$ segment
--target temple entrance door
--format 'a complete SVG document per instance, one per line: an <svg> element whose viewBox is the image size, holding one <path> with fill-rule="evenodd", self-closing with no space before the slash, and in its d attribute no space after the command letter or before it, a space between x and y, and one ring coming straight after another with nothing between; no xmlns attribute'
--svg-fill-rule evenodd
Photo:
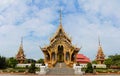
<svg viewBox="0 0 120 76"><path fill-rule="evenodd" d="M64 57L63 54L59 54L58 57L58 62L63 62L64 61Z"/></svg>
<svg viewBox="0 0 120 76"><path fill-rule="evenodd" d="M62 45L60 46L59 44L58 49L58 60L56 61L61 62L65 61L64 60L64 58L63 49L64 49Z"/></svg>

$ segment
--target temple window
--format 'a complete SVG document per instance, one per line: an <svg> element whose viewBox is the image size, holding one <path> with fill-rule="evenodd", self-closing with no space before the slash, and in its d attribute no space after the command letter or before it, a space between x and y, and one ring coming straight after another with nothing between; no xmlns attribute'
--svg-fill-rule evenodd
<svg viewBox="0 0 120 76"><path fill-rule="evenodd" d="M60 46L59 44L58 48L58 52L63 52L63 46L62 45Z"/></svg>

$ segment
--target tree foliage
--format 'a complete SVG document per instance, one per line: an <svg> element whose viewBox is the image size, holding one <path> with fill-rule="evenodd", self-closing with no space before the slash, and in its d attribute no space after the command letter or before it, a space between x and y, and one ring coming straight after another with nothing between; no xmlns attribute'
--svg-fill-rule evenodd
<svg viewBox="0 0 120 76"><path fill-rule="evenodd" d="M42 58L38 60L37 63L44 63L44 58L43 60Z"/></svg>
<svg viewBox="0 0 120 76"><path fill-rule="evenodd" d="M30 66L28 72L31 73L35 73L36 70L34 69L36 69L35 64L34 62L30 64L32 65Z"/></svg>
<svg viewBox="0 0 120 76"><path fill-rule="evenodd" d="M32 59L27 59L26 58L25 63L36 63L36 60Z"/></svg>
<svg viewBox="0 0 120 76"><path fill-rule="evenodd" d="M112 59L111 58L107 58L106 60L105 58L104 64L106 64L107 68L111 68L110 67L112 64Z"/></svg>
<svg viewBox="0 0 120 76"><path fill-rule="evenodd" d="M87 66L86 71L84 72L89 73L93 73L93 68L91 63L88 63Z"/></svg>
<svg viewBox="0 0 120 76"><path fill-rule="evenodd" d="M95 60L91 62L93 63L91 64L97 64L97 61Z"/></svg>
<svg viewBox="0 0 120 76"><path fill-rule="evenodd" d="M116 54L114 55L112 55L108 56L108 58L103 62L108 66L106 67L110 68L110 66L116 66L120 67L120 55Z"/></svg>
<svg viewBox="0 0 120 76"><path fill-rule="evenodd" d="M1 56L0 57L0 69L5 69L7 67L6 64L6 58Z"/></svg>
<svg viewBox="0 0 120 76"><path fill-rule="evenodd" d="M14 57L11 57L7 59L7 66L11 68L15 68L18 62Z"/></svg>

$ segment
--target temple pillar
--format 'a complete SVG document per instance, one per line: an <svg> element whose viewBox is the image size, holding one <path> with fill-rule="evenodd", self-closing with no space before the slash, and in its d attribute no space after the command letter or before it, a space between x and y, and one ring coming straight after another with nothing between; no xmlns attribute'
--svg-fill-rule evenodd
<svg viewBox="0 0 120 76"><path fill-rule="evenodd" d="M77 63L76 60L77 53L75 53L74 56L74 62Z"/></svg>
<svg viewBox="0 0 120 76"><path fill-rule="evenodd" d="M70 61L71 63L71 59L72 53L70 53Z"/></svg>
<svg viewBox="0 0 120 76"><path fill-rule="evenodd" d="M57 61L57 51L55 54L55 61Z"/></svg>
<svg viewBox="0 0 120 76"><path fill-rule="evenodd" d="M50 55L50 62L52 62L51 52Z"/></svg>
<svg viewBox="0 0 120 76"><path fill-rule="evenodd" d="M44 62L45 64L47 60L46 55L48 54L44 53L44 59L45 57Z"/></svg>

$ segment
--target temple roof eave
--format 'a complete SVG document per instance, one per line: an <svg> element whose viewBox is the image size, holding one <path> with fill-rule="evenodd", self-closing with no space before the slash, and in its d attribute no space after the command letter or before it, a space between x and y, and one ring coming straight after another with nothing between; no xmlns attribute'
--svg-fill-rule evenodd
<svg viewBox="0 0 120 76"><path fill-rule="evenodd" d="M55 38L57 35L56 33L51 39L50 37L50 42L53 42ZM70 42L71 42L71 38L70 38L65 34L64 34L66 39Z"/></svg>
<svg viewBox="0 0 120 76"><path fill-rule="evenodd" d="M78 52L79 52L81 48L75 48L75 51Z"/></svg>
<svg viewBox="0 0 120 76"><path fill-rule="evenodd" d="M47 49L47 48L40 48L43 52L48 50Z"/></svg>

